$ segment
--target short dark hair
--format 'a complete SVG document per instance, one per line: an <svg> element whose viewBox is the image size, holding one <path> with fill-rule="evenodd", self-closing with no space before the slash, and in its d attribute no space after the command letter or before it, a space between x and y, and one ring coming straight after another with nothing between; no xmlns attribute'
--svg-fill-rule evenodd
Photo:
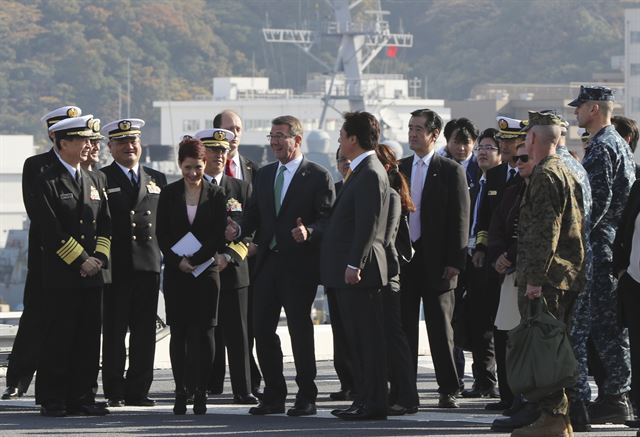
<svg viewBox="0 0 640 437"><path fill-rule="evenodd" d="M475 141L479 135L479 131L476 125L472 121L467 118L460 118L456 119L452 119L446 124L443 132L446 140L448 142L454 132L457 130L455 141L467 143L470 141Z"/></svg>
<svg viewBox="0 0 640 437"><path fill-rule="evenodd" d="M378 143L380 135L380 126L378 120L371 113L363 111L358 111L354 112L348 112L343 115L344 119L343 128L349 137L355 135L361 148L365 150L374 150Z"/></svg>
<svg viewBox="0 0 640 437"><path fill-rule="evenodd" d="M336 161L340 160L339 159L340 151L340 147L339 145L336 151Z"/></svg>
<svg viewBox="0 0 640 437"><path fill-rule="evenodd" d="M198 160L206 160L206 155L204 146L200 140L195 138L189 137L182 140L179 145L178 158L179 163L181 163L187 158L192 158Z"/></svg>
<svg viewBox="0 0 640 437"><path fill-rule="evenodd" d="M611 120L617 132L623 137L630 136L629 146L634 153L638 143L640 134L639 130L638 125L635 120L627 117L617 115L612 117Z"/></svg>
<svg viewBox="0 0 640 437"><path fill-rule="evenodd" d="M492 140L498 148L498 153L500 153L500 147L499 142L496 138L496 134L498 133L498 130L494 128L488 128L483 131L480 134L477 139L477 143L479 144L486 138L488 138Z"/></svg>
<svg viewBox="0 0 640 437"><path fill-rule="evenodd" d="M433 132L435 130L442 131L443 120L435 111L428 109L419 109L411 112L411 117L423 117L426 119L425 123L425 127L429 133Z"/></svg>

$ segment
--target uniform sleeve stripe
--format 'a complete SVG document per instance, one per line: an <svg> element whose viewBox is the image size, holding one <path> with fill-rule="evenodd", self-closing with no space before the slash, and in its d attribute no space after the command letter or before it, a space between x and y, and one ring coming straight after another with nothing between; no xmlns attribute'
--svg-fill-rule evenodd
<svg viewBox="0 0 640 437"><path fill-rule="evenodd" d="M228 248L235 252L240 258L242 260L243 260L247 257L248 253L248 247L246 244L242 243L237 243L233 242L228 244Z"/></svg>
<svg viewBox="0 0 640 437"><path fill-rule="evenodd" d="M95 251L98 253L103 253L101 254L105 255L108 259L110 255L110 249L111 241L109 238L105 237L98 237L96 243L96 247Z"/></svg>
<svg viewBox="0 0 640 437"><path fill-rule="evenodd" d="M69 254L78 244L78 242L72 237L71 237L58 249L59 250L55 253L62 258L63 257Z"/></svg>
<svg viewBox="0 0 640 437"><path fill-rule="evenodd" d="M64 255L59 255L65 263L69 264L70 265L82 254L84 250L82 246L76 242L72 249L69 251Z"/></svg>

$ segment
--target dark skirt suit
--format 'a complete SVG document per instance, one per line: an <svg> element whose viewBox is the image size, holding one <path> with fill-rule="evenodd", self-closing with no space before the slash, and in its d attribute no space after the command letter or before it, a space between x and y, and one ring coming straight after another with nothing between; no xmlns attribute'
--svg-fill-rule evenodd
<svg viewBox="0 0 640 437"><path fill-rule="evenodd" d="M165 265L163 276L163 290L166 304L167 322L171 329L170 354L173 374L177 392L193 392L206 390L208 371L213 361L213 335L217 320L220 280L217 268L213 264L197 277L181 271L178 266L182 258L170 249L187 233L191 232L203 246L188 259L194 267L203 263L225 248L224 232L226 223L225 197L222 188L210 184L204 180L197 209L193 223L189 223L186 206L184 181L181 179L167 186L162 190L159 201L157 215L157 234Z"/></svg>

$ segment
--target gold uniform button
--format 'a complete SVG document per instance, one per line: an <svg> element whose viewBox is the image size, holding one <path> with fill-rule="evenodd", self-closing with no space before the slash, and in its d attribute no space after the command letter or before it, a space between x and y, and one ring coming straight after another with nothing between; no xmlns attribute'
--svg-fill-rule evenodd
<svg viewBox="0 0 640 437"><path fill-rule="evenodd" d="M67 242L65 240L61 240L61 244L65 244Z"/></svg>
<svg viewBox="0 0 640 437"><path fill-rule="evenodd" d="M79 221L80 224L83 224L83 220L81 218Z"/></svg>
<svg viewBox="0 0 640 437"><path fill-rule="evenodd" d="M132 209L130 212L131 215L134 215L135 213L134 209L133 211Z"/></svg>
<svg viewBox="0 0 640 437"><path fill-rule="evenodd" d="M147 226L149 228L153 227L152 226L152 223L148 223Z"/></svg>
<svg viewBox="0 0 640 437"><path fill-rule="evenodd" d="M148 240L152 240L152 236L148 236Z"/></svg>
<svg viewBox="0 0 640 437"><path fill-rule="evenodd" d="M134 236L136 235L132 236L132 240L136 241L134 240L136 240L136 236Z"/></svg>
<svg viewBox="0 0 640 437"><path fill-rule="evenodd" d="M137 225L134 221L131 225L132 227L136 227Z"/></svg>
<svg viewBox="0 0 640 437"><path fill-rule="evenodd" d="M97 236L94 236L94 240L97 240Z"/></svg>
<svg viewBox="0 0 640 437"><path fill-rule="evenodd" d="M95 224L96 222L96 221L94 218L92 221L92 224Z"/></svg>
<svg viewBox="0 0 640 437"><path fill-rule="evenodd" d="M145 213L145 215L151 215L151 211L149 210L148 209Z"/></svg>
<svg viewBox="0 0 640 437"><path fill-rule="evenodd" d="M80 237L81 240L84 240L85 238L84 234L83 236L82 234Z"/></svg>

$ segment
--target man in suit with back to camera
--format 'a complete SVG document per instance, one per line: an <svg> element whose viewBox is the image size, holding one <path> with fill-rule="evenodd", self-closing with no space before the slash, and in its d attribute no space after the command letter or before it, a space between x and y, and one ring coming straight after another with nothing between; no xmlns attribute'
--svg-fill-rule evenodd
<svg viewBox="0 0 640 437"><path fill-rule="evenodd" d="M385 169L377 158L375 150L380 133L379 122L368 112L354 112L343 115L345 120L340 133L340 148L345 157L351 160L350 170L336 200L322 243L321 271L323 284L335 292L341 318L344 325L350 357L352 361L355 390L357 394L351 407L347 409L332 411L339 419L354 420L387 419L387 373L383 305L381 288L388 282L386 251L384 246L389 204L389 181Z"/></svg>
<svg viewBox="0 0 640 437"><path fill-rule="evenodd" d="M225 175L242 180L252 185L259 165L239 154L239 148L243 132L243 125L240 116L232 110L224 110L215 116L213 122L213 128L220 128L230 131L234 134L234 138L229 141L229 150L225 167ZM247 322L248 326L249 354L251 373L251 382L252 392L256 397L261 397L260 385L262 380L262 376L254 358L253 351L254 346L253 323L251 315ZM225 354L216 352L215 356L210 387L215 393L222 393L225 370ZM248 264L250 277L254 265L256 248L253 243L249 243ZM252 315L253 287L251 282L248 287L248 314Z"/></svg>
<svg viewBox="0 0 640 437"><path fill-rule="evenodd" d="M152 406L156 403L148 395L153 378L157 308L159 289L159 277L162 257L156 237L156 214L160 191L167 183L165 175L139 163L142 150L140 138L145 123L142 119L128 118L114 121L103 127L102 131L108 138L108 147L115 161L100 170L107 176L107 192L113 224L112 265L112 284L105 289L104 299L103 348L103 376L104 392L110 407L120 407L124 405L143 406ZM125 363L127 356L124 337L129 330L129 366L125 374Z"/></svg>
<svg viewBox="0 0 640 437"><path fill-rule="evenodd" d="M415 251L414 258L401 269L401 289L403 325L414 357L414 365L417 371L420 301L422 300L427 331L438 387L440 408L457 408L456 394L460 388L453 353L453 329L451 324L455 302L454 290L457 285L458 276L465 266L468 237L470 200L464 168L453 161L435 153L435 143L442 129L442 120L438 114L428 109L412 111L409 123L409 144L415 155L400 160L400 170L410 182L412 199L417 210L409 215L410 235Z"/></svg>
<svg viewBox="0 0 640 437"><path fill-rule="evenodd" d="M225 251L217 255L217 263L220 269L220 295L218 307L219 319L214 333L215 339L215 356L209 380L220 377L216 370L216 359L220 354L223 358L218 365L225 367L225 346L229 357L229 364L234 403L243 404L256 404L257 400L251 393L248 333L248 300L249 270L247 261L248 245L252 238L248 237L242 241L228 243ZM236 220L240 220L244 208L251 194L251 186L248 182L226 175L225 170L230 142L236 137L232 132L224 129L214 128L196 132L195 137L205 145L206 163L204 178L212 184L222 187L225 191L227 216ZM221 386L222 380L214 383ZM220 378L224 379L224 371Z"/></svg>
<svg viewBox="0 0 640 437"><path fill-rule="evenodd" d="M291 416L314 415L316 411L317 388L315 383L316 369L313 326L310 314L319 281L319 240L323 222L328 218L334 198L334 188L332 178L326 169L304 158L301 151L303 130L300 121L291 115L274 118L268 139L277 161L260 169L255 178L253 195L239 225L231 220L227 230L227 239L234 240L256 233L254 241L258 247L254 272L255 282L253 315L259 363L265 380L264 396L260 404L250 409L250 414L259 415L283 413L287 392L279 337L276 333L281 309L285 310L296 369L296 381L298 388L295 405L286 413Z"/></svg>
<svg viewBox="0 0 640 437"><path fill-rule="evenodd" d="M47 310L42 297L42 258L40 234L35 213L34 201L38 194L36 181L39 175L50 166L58 161L55 144L49 151L27 158L24 163L22 175L22 188L23 200L30 223L28 238L28 260L23 302L23 310L11 353L8 359L8 366L6 374L6 388L2 395L3 400L14 399L23 395L28 389L38 364L38 355L43 338L42 325L46 317ZM48 113L40 119L48 128L61 120L80 116L82 112L80 108L75 106L63 106ZM56 138L53 133L48 133L49 138L53 144Z"/></svg>

